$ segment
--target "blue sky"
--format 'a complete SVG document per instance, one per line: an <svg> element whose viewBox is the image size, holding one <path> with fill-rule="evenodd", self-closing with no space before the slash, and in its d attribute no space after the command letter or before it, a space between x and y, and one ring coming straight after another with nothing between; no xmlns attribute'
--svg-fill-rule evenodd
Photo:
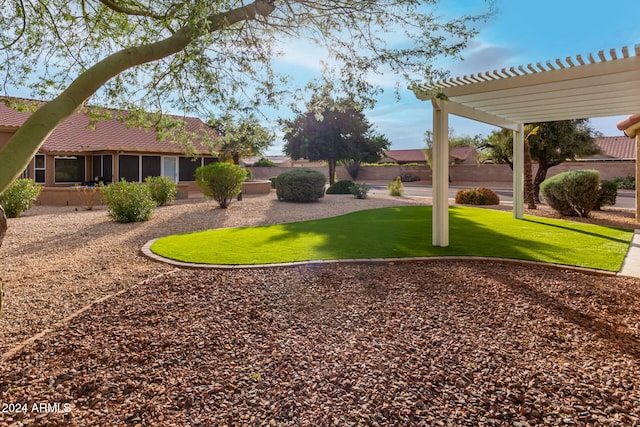
<svg viewBox="0 0 640 427"><path fill-rule="evenodd" d="M592 0L497 0L498 12L488 22L481 25L479 34L462 54L464 61L447 60L440 65L450 71L452 76L458 76L563 58L569 56L595 54L599 51L614 48L619 52L622 46L632 47L640 42L640 0L610 0L605 2ZM399 103L394 97L392 88L395 76L381 76L381 81L390 85L373 110L367 112L367 116L379 132L387 136L392 143L392 149L422 148L424 131L431 128L432 112L430 103L417 100L411 91L403 89ZM317 63L310 56L313 48L292 45L282 62L296 68L296 76L313 75L318 72ZM496 128L451 115L450 124L456 135L487 135ZM478 10L481 0L444 0L441 5L443 13L451 14L461 11ZM592 127L608 136L618 136L622 134L614 125L624 117L618 117L591 119ZM281 153L282 140L278 140L267 153L276 155ZM286 111L279 114L286 116Z"/></svg>

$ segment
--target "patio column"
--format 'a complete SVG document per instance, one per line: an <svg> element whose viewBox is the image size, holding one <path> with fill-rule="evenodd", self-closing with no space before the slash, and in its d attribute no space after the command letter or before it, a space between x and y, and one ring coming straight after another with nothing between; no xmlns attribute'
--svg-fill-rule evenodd
<svg viewBox="0 0 640 427"><path fill-rule="evenodd" d="M617 128L625 133L625 135L631 138L635 137L636 147L636 175L636 183L637 183L640 178L640 163L638 160L638 156L640 152L640 114L633 114L617 123ZM640 223L640 186L636 184L635 197L635 217L636 223Z"/></svg>
<svg viewBox="0 0 640 427"><path fill-rule="evenodd" d="M433 219L432 220L432 242L433 246L447 247L449 244L449 225L448 206L449 174L449 152L448 129L448 113L445 101L437 99L432 99L433 111L432 182L433 193L432 204Z"/></svg>
<svg viewBox="0 0 640 427"><path fill-rule="evenodd" d="M638 185L638 180L640 180L640 163L638 160L638 153L640 153L640 133L636 133L636 222L640 224L640 185Z"/></svg>
<svg viewBox="0 0 640 427"><path fill-rule="evenodd" d="M519 129L513 132L513 213L513 217L517 219L523 219L524 189L524 124L518 124L517 127Z"/></svg>

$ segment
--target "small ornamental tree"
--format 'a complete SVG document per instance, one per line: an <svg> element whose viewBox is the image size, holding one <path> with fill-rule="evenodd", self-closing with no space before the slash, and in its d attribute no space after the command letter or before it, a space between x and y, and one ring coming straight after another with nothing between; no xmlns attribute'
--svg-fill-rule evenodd
<svg viewBox="0 0 640 427"><path fill-rule="evenodd" d="M216 162L196 169L196 182L206 197L211 198L218 202L220 208L225 209L230 205L231 201L241 193L242 189L242 184L246 177L246 170L237 165L228 163Z"/></svg>

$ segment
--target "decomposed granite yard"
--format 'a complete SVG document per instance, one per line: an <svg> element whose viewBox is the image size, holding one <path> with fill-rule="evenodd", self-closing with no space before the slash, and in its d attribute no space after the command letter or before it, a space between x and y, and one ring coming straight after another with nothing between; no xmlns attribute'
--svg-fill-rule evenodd
<svg viewBox="0 0 640 427"><path fill-rule="evenodd" d="M42 330L52 329L5 360L0 368L0 425L103 425L107 426L322 425L640 425L640 279L593 275L562 269L467 261L394 262L228 270L179 270L141 257L139 248L150 239L168 234L220 227L266 224L336 215L358 209L405 204L420 204L423 200L375 194L365 201L345 196L328 196L317 204L299 205L277 202L274 197L247 197L224 211L211 202L191 201L157 209L149 223L115 224L102 209L95 211L35 207L22 218L10 220L0 263L8 299L0 320L3 353ZM592 221L627 227L632 219L626 212L595 213ZM122 291L63 322L66 317L99 298ZM37 411L42 402L59 411Z"/></svg>

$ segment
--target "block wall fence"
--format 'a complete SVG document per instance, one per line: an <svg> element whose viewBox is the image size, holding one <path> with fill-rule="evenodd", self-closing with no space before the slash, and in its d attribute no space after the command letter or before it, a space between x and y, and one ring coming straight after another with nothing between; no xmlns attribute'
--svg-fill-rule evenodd
<svg viewBox="0 0 640 427"><path fill-rule="evenodd" d="M477 165L450 165L450 175L452 183L459 182L472 182L505 183L505 185L512 185L512 172L509 166L505 164L487 164ZM611 180L617 177L635 176L635 161L597 161L595 162L566 162L550 169L548 173L549 177L568 170L595 169L600 172L602 180ZM429 166L362 166L356 181L391 181L401 174L410 174L420 177L419 184L430 185L432 181L432 172ZM290 169L281 167L250 167L255 179L268 179ZM351 179L344 166L337 166L336 171L338 180ZM314 169L328 176L328 167L311 167ZM537 172L537 164L533 164L533 174Z"/></svg>

